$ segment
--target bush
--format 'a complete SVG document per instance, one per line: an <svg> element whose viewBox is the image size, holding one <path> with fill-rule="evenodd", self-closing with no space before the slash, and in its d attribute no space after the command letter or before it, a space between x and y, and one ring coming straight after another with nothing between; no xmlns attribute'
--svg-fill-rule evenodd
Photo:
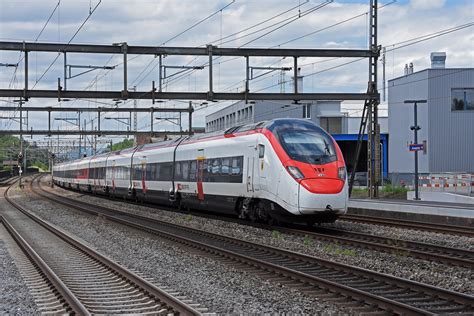
<svg viewBox="0 0 474 316"><path fill-rule="evenodd" d="M392 186L391 184L387 184L382 188L382 192L387 193L405 193L410 190L407 189L409 188L398 186Z"/></svg>

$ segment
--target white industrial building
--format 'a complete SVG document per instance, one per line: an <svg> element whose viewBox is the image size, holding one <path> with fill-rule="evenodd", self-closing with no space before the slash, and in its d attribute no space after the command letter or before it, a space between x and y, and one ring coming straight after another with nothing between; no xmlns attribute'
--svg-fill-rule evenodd
<svg viewBox="0 0 474 316"><path fill-rule="evenodd" d="M333 136L340 146L345 158L349 170L352 170L352 162L356 147L357 139L361 118L361 112L356 110L355 114L343 109L344 102L338 101L301 101L296 104L292 101L257 101L246 103L242 101L233 104L206 116L206 132L226 129L234 126L279 118L303 118L311 120L326 130ZM388 168L388 121L387 117L382 115L379 120L381 128L382 160L382 169L385 177L387 176ZM361 153L361 157L358 168L359 173L367 171L367 149L365 141Z"/></svg>

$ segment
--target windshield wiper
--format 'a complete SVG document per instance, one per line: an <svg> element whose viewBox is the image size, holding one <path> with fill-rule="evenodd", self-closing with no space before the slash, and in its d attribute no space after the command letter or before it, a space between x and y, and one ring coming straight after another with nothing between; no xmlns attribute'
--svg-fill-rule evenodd
<svg viewBox="0 0 474 316"><path fill-rule="evenodd" d="M325 149L324 149L327 154L327 155L331 155L330 151L328 147L328 144L324 138L323 140L325 145Z"/></svg>

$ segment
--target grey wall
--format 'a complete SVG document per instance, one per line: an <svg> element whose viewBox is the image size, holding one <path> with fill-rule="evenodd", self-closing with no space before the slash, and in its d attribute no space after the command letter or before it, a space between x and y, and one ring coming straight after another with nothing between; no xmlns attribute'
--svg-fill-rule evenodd
<svg viewBox="0 0 474 316"><path fill-rule="evenodd" d="M453 172L474 172L474 111L451 111L451 88L474 88L474 68L466 69L427 69L413 74L390 80L388 84L388 94L389 132L390 136L389 147L389 173L414 173L414 154L408 151L407 146L413 139L413 132L409 129L413 122L413 105L403 104L404 100L413 99L426 99L428 103L418 105L418 123L421 128L419 132L419 143L426 139L427 143L427 154L420 153L419 158L420 173Z"/></svg>
<svg viewBox="0 0 474 316"><path fill-rule="evenodd" d="M279 118L302 118L302 104L294 104L290 101L256 101L255 105L254 118L255 122L274 119Z"/></svg>
<svg viewBox="0 0 474 316"><path fill-rule="evenodd" d="M413 104L404 104L404 100L415 99L428 99L428 69L415 73L388 81L388 126L390 138L389 141L389 173L414 173L414 153L409 151L407 144L413 141L413 132L409 127L413 125L414 117L414 111ZM429 157L431 154L431 147L429 135L428 104L418 104L418 125L422 128L418 133L419 143L427 140L427 154L419 154L419 171L423 173L429 172Z"/></svg>
<svg viewBox="0 0 474 316"><path fill-rule="evenodd" d="M346 124L345 134L358 134L361 121L361 117L347 117L345 118ZM388 128L389 121L388 117L380 117L379 115L380 134L381 133L385 134L389 132L389 126Z"/></svg>
<svg viewBox="0 0 474 316"><path fill-rule="evenodd" d="M451 88L474 88L474 68L470 69L430 69L429 74L430 78L429 83L429 117L430 125L429 129L431 142L430 158L430 166L431 172L474 172L474 111L451 111Z"/></svg>

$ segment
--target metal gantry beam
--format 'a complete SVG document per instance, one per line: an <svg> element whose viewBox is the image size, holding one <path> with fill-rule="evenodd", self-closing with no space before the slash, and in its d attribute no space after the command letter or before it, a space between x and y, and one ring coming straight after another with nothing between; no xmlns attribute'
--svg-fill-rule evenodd
<svg viewBox="0 0 474 316"><path fill-rule="evenodd" d="M189 131L136 131L138 132L130 131L106 130L100 130L96 129L92 130L35 130L32 129L28 130L23 130L22 134L27 136L42 135L49 135L53 136L62 135L75 135L110 136L115 135L119 136L136 135L144 135L153 137L181 135L189 135ZM3 135L16 135L20 134L20 130L4 130L0 132Z"/></svg>
<svg viewBox="0 0 474 316"><path fill-rule="evenodd" d="M295 66L299 57L345 57L350 58L359 57L372 58L377 57L378 52L371 49L366 50L358 49L293 49L275 48L271 49L251 48L224 48L211 45L202 48L189 47L137 46L129 46L126 42L113 45L97 45L46 43L16 42L0 42L0 50L11 50L25 52L25 82L24 89L0 89L0 97L22 97L26 100L31 97L40 98L56 98L60 100L64 98L129 99L176 99L199 100L292 100L359 100L372 99L376 96L359 93L323 93L319 94L307 93L293 93L284 94L280 93L235 93L221 93L214 91L213 82L213 61L215 56L238 56L247 58L247 66L249 57L293 57ZM57 90L28 90L28 66L27 57L29 52L51 52L67 54L74 53L90 53L119 54L123 55L123 91L71 91L61 85L60 79L58 78ZM171 55L209 56L209 88L207 92L163 92L162 88L163 72L162 57ZM128 78L127 59L129 54L136 55L149 55L158 56L160 61L159 82L159 88L157 93L153 83L150 91L129 91L127 84ZM297 66L293 71L297 72Z"/></svg>
<svg viewBox="0 0 474 316"><path fill-rule="evenodd" d="M37 112L96 112L94 113L101 112L138 112L142 113L159 112L171 112L178 113L176 112L186 113L190 112L189 107L183 108L159 108L155 107L139 108L123 108L103 107L89 108L85 107L65 108L53 107L50 106L46 107L22 107L22 111ZM0 111L9 111L16 110L16 107L4 107L0 107Z"/></svg>
<svg viewBox="0 0 474 316"><path fill-rule="evenodd" d="M149 135L180 133L176 132L153 132L153 112L189 112L189 133L192 133L192 100L227 100L232 101L243 100L247 101L252 100L292 100L296 102L304 100L364 100L366 105L368 124L369 153L370 161L369 166L370 192L371 197L376 197L380 173L380 148L376 145L379 138L377 108L380 98L377 89L377 60L381 51L377 44L377 0L370 0L370 40L368 49L312 49L274 48L270 49L262 48L231 48L209 45L202 47L129 46L126 42L109 45L45 43L27 42L12 42L0 41L0 50L24 52L24 89L0 89L0 97L10 97L21 98L26 101L30 98L56 98L60 101L65 98L74 99L143 99L152 100L152 105L157 100L189 100L191 107L184 111L171 108L132 109L136 112L150 112L151 132L142 132ZM123 90L117 91L96 91L68 90L65 81L61 87L61 80L58 76L57 90L32 90L28 88L28 52L41 52L62 53L64 57L64 68L67 64L66 55L71 53L86 54L117 54L123 56ZM369 58L369 81L367 93L300 93L297 80L298 74L298 59L302 57L311 57L330 58L334 57L351 58ZM210 59L207 65L209 71L208 78L209 87L207 91L183 92L171 91L163 92L162 86L163 74L163 59L167 56L206 56ZM249 85L250 76L249 69L249 61L250 57L292 57L295 82L293 93L251 93ZM241 93L225 93L214 90L213 79L213 63L216 56L232 56L245 58L246 64L246 82L245 91ZM155 87L155 81L151 81L151 89L143 91L132 90L128 88L128 55L149 55L157 57L159 61L158 91ZM43 135L61 135L57 133L81 133L85 135L118 135L135 134L129 131L100 131L100 113L105 112L122 112L115 108L100 108L91 110L97 112L98 126L96 131L53 131L49 128L45 131L27 131L26 134ZM52 109L42 108L51 117ZM90 110L76 108L72 111L81 111L86 112ZM11 135L19 131L6 131ZM130 112L130 108L123 111ZM66 70L63 77L66 78Z"/></svg>
<svg viewBox="0 0 474 316"><path fill-rule="evenodd" d="M226 48L213 46L201 47L175 47L153 46L127 46L125 42L117 45L74 44L46 43L22 42L12 42L0 41L0 50L4 50L30 52L80 53L103 54L123 54L126 45L126 53L133 55L168 55L166 56L178 55L208 56L211 49L213 56L233 56L278 57L370 57L375 55L374 51L358 49L309 49L275 48L271 49L259 48Z"/></svg>
<svg viewBox="0 0 474 316"><path fill-rule="evenodd" d="M20 97L26 94L30 98L58 98L56 97L71 99L75 98L82 99L122 99L122 91L111 92L113 91L80 91L36 90L10 89L0 89L0 97ZM346 100L362 100L378 98L380 93L376 92L372 93L278 93L248 93L248 100ZM227 93L213 92L211 98L209 92L157 92L153 91L137 92L128 91L128 99L139 99L148 100L159 99L180 100L245 100L245 93L235 93L229 92ZM173 110L170 108L165 110Z"/></svg>

